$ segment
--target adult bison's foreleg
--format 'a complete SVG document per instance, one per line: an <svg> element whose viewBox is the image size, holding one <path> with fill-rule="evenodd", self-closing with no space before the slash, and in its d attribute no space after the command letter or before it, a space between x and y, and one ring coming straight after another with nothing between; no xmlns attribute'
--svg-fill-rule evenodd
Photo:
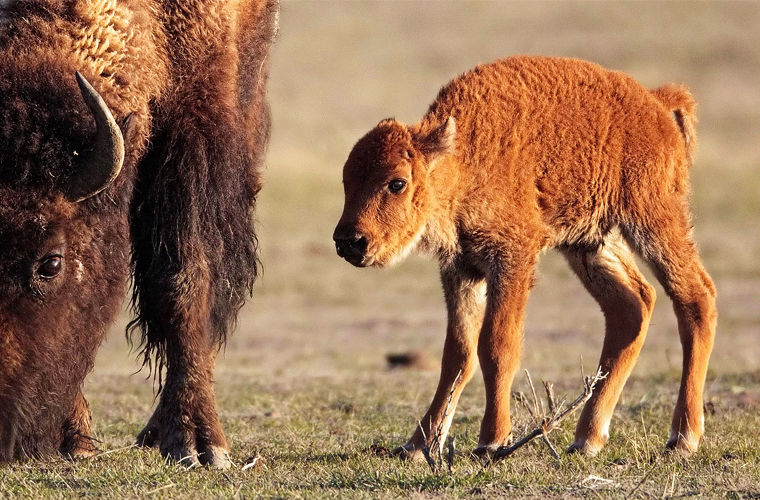
<svg viewBox="0 0 760 500"><path fill-rule="evenodd" d="M159 323L151 323L149 342L148 346L155 350L166 372L158 405L148 424L138 437L138 444L158 447L165 456L190 466L201 463L224 467L228 464L227 454L228 446L218 418L213 388L214 357L217 347L208 326L212 305L209 276L202 270L188 264L186 269L171 280L162 282L158 280L150 287L143 287L140 291L143 301L152 300L157 309L150 309L143 303L140 310L142 317L155 316ZM185 282L182 286L172 289L172 283Z"/></svg>
<svg viewBox="0 0 760 500"><path fill-rule="evenodd" d="M444 347L439 384L428 411L418 423L412 436L406 444L394 450L395 454L411 458L420 457L423 447L437 444L439 448L443 446L461 393L477 367L477 337L483 321L483 314L485 303L485 280L474 276L461 267L452 265L442 268L441 274L448 314L448 322L446 339Z"/></svg>
<svg viewBox="0 0 760 500"><path fill-rule="evenodd" d="M138 444L146 446L157 446L165 456L190 466L200 463L224 468L229 465L227 441L220 425L216 407L212 378L214 366L215 347L204 350L194 346L193 350L184 346L172 346L170 341L167 347L167 374L158 406L146 426L137 438ZM187 339L177 339L181 342Z"/></svg>
<svg viewBox="0 0 760 500"><path fill-rule="evenodd" d="M158 407L138 440L140 444L157 445L165 456L190 464L203 463L223 467L230 464L226 456L228 447L218 419L213 388L213 371L216 353L229 331L256 275L256 242L251 221L251 210L258 185L255 172L256 159L245 136L243 121L234 108L199 98L192 93L181 100L194 102L189 114L176 116L168 127L152 139L153 149L143 162L132 213L133 264L136 318L132 328L142 334L146 362L166 371ZM216 95L205 88L203 95Z"/></svg>
<svg viewBox="0 0 760 500"><path fill-rule="evenodd" d="M522 335L524 312L532 282L537 257L535 253L527 253L517 258L508 258L506 264L497 263L491 266L492 275L488 276L487 303L483 327L478 340L478 355L484 379L486 395L486 407L481 426L479 441L475 451L475 455L491 455L495 450L509 442L511 438L511 424L510 407L511 387L514 375L519 366L522 343Z"/></svg>

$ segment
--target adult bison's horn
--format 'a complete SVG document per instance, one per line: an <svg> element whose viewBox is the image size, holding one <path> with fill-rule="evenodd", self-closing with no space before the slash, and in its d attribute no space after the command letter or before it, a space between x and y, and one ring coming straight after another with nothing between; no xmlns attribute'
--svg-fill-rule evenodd
<svg viewBox="0 0 760 500"><path fill-rule="evenodd" d="M96 124L96 135L92 149L76 161L75 167L66 190L68 199L78 202L84 200L101 192L117 177L122 167L125 155L124 140L122 133L117 123L104 100L92 86L80 73L76 71L76 79L85 103L91 111Z"/></svg>

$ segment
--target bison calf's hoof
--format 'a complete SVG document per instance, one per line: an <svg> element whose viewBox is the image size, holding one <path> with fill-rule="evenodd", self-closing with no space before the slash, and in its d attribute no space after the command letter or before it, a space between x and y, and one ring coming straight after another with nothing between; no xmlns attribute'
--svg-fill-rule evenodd
<svg viewBox="0 0 760 500"><path fill-rule="evenodd" d="M412 444L407 443L394 449L391 453L392 456L403 460L414 461L419 461L424 460L424 456L423 452Z"/></svg>
<svg viewBox="0 0 760 500"><path fill-rule="evenodd" d="M685 457L689 457L697 451L699 444L699 439L690 439L682 435L678 435L670 438L666 445L666 450L673 452Z"/></svg>
<svg viewBox="0 0 760 500"><path fill-rule="evenodd" d="M471 452L472 456L479 460L483 462L491 462L495 454L502 446L495 444L488 445L479 445ZM507 440L507 447L511 442L511 438Z"/></svg>
<svg viewBox="0 0 760 500"><path fill-rule="evenodd" d="M570 453L577 453L586 456L593 457L597 455L601 450L605 443L597 444L592 443L589 441L576 441L568 447L567 452Z"/></svg>

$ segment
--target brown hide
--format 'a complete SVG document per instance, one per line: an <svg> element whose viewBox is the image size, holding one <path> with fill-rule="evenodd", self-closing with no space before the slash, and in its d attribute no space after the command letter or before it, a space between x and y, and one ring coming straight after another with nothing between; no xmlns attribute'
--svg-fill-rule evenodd
<svg viewBox="0 0 760 500"><path fill-rule="evenodd" d="M399 452L417 454L439 424L447 431L453 412L441 423L448 396L453 387L453 405L479 363L484 374L487 399L478 452L488 453L510 440L509 402L511 382L519 361L523 312L540 250L557 247L601 306L608 324L600 365L609 375L582 413L573 449L594 454L606 441L611 414L642 345L654 302L654 290L637 270L632 256L635 251L651 265L674 304L685 354L683 378L668 445L684 451L694 451L703 432L702 391L715 328L714 285L703 268L690 234L688 171L696 144L694 102L687 89L671 84L651 92L626 75L580 60L539 57L513 57L473 69L444 86L424 117L413 126L385 119L355 144L344 167L345 208L334 234L338 253L356 266L392 264L414 249L429 251L439 259L449 315L440 384L422 426Z"/></svg>
<svg viewBox="0 0 760 500"><path fill-rule="evenodd" d="M168 456L224 466L227 444L218 422L212 384L214 353L228 332L256 274L256 242L250 217L259 184L258 171L268 136L269 118L265 100L266 56L276 30L277 0L159 2L152 0L33 0L4 2L0 12L0 256L0 461L52 453L91 454L89 410L80 390L104 335L120 306L132 266L136 318L132 325L148 363L167 369L159 407L151 421L154 442ZM69 201L66 191L95 140L95 124L73 77L78 70L103 98L124 133L126 156L121 173L103 192L79 202ZM61 255L62 269L53 279L41 278L38 271L49 255Z"/></svg>

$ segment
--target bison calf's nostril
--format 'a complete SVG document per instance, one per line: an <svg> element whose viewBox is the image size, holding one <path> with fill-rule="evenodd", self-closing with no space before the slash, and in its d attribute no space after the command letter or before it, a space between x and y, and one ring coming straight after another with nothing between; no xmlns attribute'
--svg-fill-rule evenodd
<svg viewBox="0 0 760 500"><path fill-rule="evenodd" d="M352 261L362 258L367 248L367 239L359 234L352 230L337 230L333 236L338 256L346 259Z"/></svg>
<svg viewBox="0 0 760 500"><path fill-rule="evenodd" d="M357 237L355 240L350 243L351 247L361 252L363 254L367 247L367 239L364 237Z"/></svg>

